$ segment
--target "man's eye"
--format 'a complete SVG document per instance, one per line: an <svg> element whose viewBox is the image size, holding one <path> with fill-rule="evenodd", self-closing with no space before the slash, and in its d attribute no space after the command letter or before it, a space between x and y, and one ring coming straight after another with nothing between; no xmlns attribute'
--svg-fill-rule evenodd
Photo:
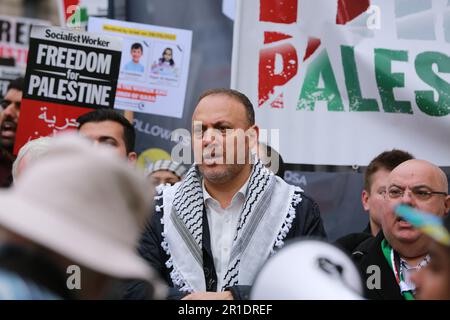
<svg viewBox="0 0 450 320"><path fill-rule="evenodd" d="M6 109L6 108L11 102L7 100L3 100L2 102L1 100L1 104L0 102L2 108L5 109Z"/></svg>
<svg viewBox="0 0 450 320"><path fill-rule="evenodd" d="M119 144L116 143L116 141L109 139L105 140L100 141L101 144L107 145L115 147Z"/></svg>
<svg viewBox="0 0 450 320"><path fill-rule="evenodd" d="M387 192L389 192L389 196L393 198L397 198L401 196L403 192L399 189L391 189Z"/></svg>
<svg viewBox="0 0 450 320"><path fill-rule="evenodd" d="M429 191L427 190L414 190L413 193L419 198L427 198L431 195Z"/></svg>
<svg viewBox="0 0 450 320"><path fill-rule="evenodd" d="M218 129L221 133L222 134L226 134L228 132L232 133L233 128L232 128L228 126L223 126L225 127L221 127Z"/></svg>

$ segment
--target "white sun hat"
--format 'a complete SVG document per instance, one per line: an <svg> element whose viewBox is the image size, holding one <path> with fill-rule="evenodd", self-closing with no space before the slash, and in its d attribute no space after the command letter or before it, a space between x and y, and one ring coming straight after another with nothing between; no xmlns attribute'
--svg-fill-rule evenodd
<svg viewBox="0 0 450 320"><path fill-rule="evenodd" d="M64 135L53 139L47 154L32 164L23 174L15 186L9 190L0 192L0 225L9 230L97 272L121 279L141 279L151 282L156 290L163 290L153 271L148 264L137 252L137 243L149 214L151 201L147 195L148 186L145 179L113 152L112 148L100 147L94 148L92 144L83 138L73 135Z"/></svg>
<svg viewBox="0 0 450 320"><path fill-rule="evenodd" d="M362 300L362 284L359 272L349 257L342 251L336 247L323 241L315 240L299 240L288 245L270 258L257 276L252 288L251 299L256 300Z"/></svg>

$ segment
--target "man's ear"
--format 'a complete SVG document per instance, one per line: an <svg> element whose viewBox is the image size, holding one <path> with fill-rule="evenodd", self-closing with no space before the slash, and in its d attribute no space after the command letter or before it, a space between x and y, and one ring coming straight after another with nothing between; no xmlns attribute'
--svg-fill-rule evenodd
<svg viewBox="0 0 450 320"><path fill-rule="evenodd" d="M446 214L449 214L450 212L450 195L447 195L445 199L444 206L445 204L445 210Z"/></svg>
<svg viewBox="0 0 450 320"><path fill-rule="evenodd" d="M256 125L254 125L248 129L247 130L246 135L248 135L249 139L249 146L250 150L255 150L255 152L257 152L259 137L259 127Z"/></svg>
<svg viewBox="0 0 450 320"><path fill-rule="evenodd" d="M135 152L130 152L129 154L128 152L127 158L129 163L133 165L135 165L137 160L137 153Z"/></svg>
<svg viewBox="0 0 450 320"><path fill-rule="evenodd" d="M370 210L370 206L368 202L369 196L370 196L368 191L364 190L363 190L361 195L361 199L363 207L365 211L369 211Z"/></svg>

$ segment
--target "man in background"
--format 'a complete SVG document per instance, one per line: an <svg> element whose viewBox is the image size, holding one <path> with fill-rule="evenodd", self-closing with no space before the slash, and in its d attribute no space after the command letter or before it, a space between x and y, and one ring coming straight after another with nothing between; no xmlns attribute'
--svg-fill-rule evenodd
<svg viewBox="0 0 450 320"><path fill-rule="evenodd" d="M14 159L13 150L16 137L16 132L20 114L20 109L24 84L24 78L20 77L10 82L7 92L1 103L0 126L0 187L8 187L12 182L12 176L11 172Z"/></svg>
<svg viewBox="0 0 450 320"><path fill-rule="evenodd" d="M399 299L414 300L416 293L416 285L410 280L413 274L427 265L430 260L429 251L430 239L417 230L408 222L394 214L394 208L400 204L404 204L422 211L428 212L438 217L446 216L450 209L450 197L448 193L448 182L445 173L438 167L426 161L413 159L402 163L389 174L384 195L385 199L381 221L382 231L368 243L367 248L353 253L353 257L360 269L366 288L366 298L373 299L383 299L394 300ZM378 268L374 272L374 265Z"/></svg>
<svg viewBox="0 0 450 320"><path fill-rule="evenodd" d="M387 179L391 171L400 164L406 161L414 158L410 153L398 149L394 149L390 151L384 151L372 160L367 167L364 176L364 188L361 195L361 199L364 210L368 212L369 216L369 222L366 228L363 232L350 234L339 239L335 242L348 253L354 252L357 247L364 246L371 237L375 237L379 232L381 228L381 218L383 214L384 194L386 190Z"/></svg>
<svg viewBox="0 0 450 320"><path fill-rule="evenodd" d="M396 149L383 152L373 159L369 164L365 172L364 179L364 189L361 195L362 204L364 208L369 214L369 223L364 232L368 233L375 237L381 229L382 203L384 200L383 194L385 193L387 180L390 172L401 163L414 158L409 152Z"/></svg>
<svg viewBox="0 0 450 320"><path fill-rule="evenodd" d="M135 130L132 124L123 116L114 110L110 109L98 109L78 117L77 121L79 124L78 130L80 134L91 140L96 144L102 144L112 146L120 156L126 158L130 163L134 164L136 161L137 155L134 151L135 143Z"/></svg>
<svg viewBox="0 0 450 320"><path fill-rule="evenodd" d="M178 182L181 181L187 169L186 167L179 163L169 160L159 160L154 163L151 163L147 168L148 175L147 176L153 186L155 187L161 184L168 184L173 185Z"/></svg>

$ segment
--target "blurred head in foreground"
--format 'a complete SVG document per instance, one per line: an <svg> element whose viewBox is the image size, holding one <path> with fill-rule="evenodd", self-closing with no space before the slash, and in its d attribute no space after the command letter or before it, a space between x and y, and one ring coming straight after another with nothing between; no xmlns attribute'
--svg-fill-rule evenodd
<svg viewBox="0 0 450 320"><path fill-rule="evenodd" d="M25 172L10 191L0 192L0 226L4 232L0 252L0 286L4 289L14 282L9 280L27 279L28 287L38 287L58 298L95 299L102 298L114 279L143 279L153 283L154 297L160 297L164 290L145 261L137 253L135 249L149 210L148 186L143 178L131 168L109 148L95 148L86 140L78 136L64 135L52 139L52 144L45 155ZM52 265L55 272L50 275L54 280L50 284L34 269L46 265ZM19 267L11 267L11 259L7 260L14 256ZM26 295L12 298L34 299ZM24 265L29 260L42 262ZM29 277L30 273L36 277ZM11 244L15 249L11 250Z"/></svg>
<svg viewBox="0 0 450 320"><path fill-rule="evenodd" d="M18 178L29 165L46 154L51 144L51 137L42 137L28 142L23 146L21 147L15 160L13 164L12 171L13 179L15 182Z"/></svg>

